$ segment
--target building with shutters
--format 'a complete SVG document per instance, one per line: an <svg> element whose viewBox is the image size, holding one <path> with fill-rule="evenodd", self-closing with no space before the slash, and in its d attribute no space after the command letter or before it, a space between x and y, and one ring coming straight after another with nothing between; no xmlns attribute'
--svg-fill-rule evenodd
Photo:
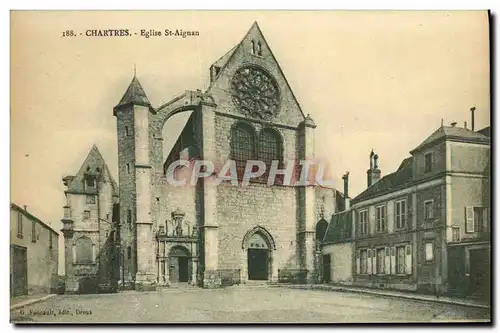
<svg viewBox="0 0 500 333"><path fill-rule="evenodd" d="M370 167L367 172L368 188L351 201L354 240L353 283L357 285L385 288L390 288L436 292L489 295L490 273L490 175L490 138L480 131L457 127L455 122L450 126L441 126L418 146L410 152L411 156L403 160L400 166L396 171L381 178L377 155L373 151L370 155Z"/></svg>
<svg viewBox="0 0 500 333"><path fill-rule="evenodd" d="M66 187L65 193L66 203L64 207L63 226L62 232L64 236L65 266L66 281L65 286L67 293L79 293L96 292L100 285L109 284L113 281L119 281L119 269L122 261L118 249L115 245L118 237L118 232L113 222L117 220L118 192L118 187L112 176L108 167L98 148L94 144L77 173L63 178L63 182Z"/></svg>
<svg viewBox="0 0 500 333"><path fill-rule="evenodd" d="M57 286L58 263L59 259L58 240L59 234L50 226L39 219L29 212L26 207L22 208L11 202L10 210L10 296L15 297L24 295L48 293L54 293Z"/></svg>

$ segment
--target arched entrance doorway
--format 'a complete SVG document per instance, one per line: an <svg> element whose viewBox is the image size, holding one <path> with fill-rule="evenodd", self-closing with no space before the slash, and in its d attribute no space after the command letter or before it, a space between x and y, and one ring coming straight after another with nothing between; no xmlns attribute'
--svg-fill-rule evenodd
<svg viewBox="0 0 500 333"><path fill-rule="evenodd" d="M248 280L270 280L272 275L272 252L275 248L274 241L268 231L261 227L257 227L246 233L243 242L243 247L247 253L247 266Z"/></svg>
<svg viewBox="0 0 500 333"><path fill-rule="evenodd" d="M189 252L185 247L181 246L174 246L169 252L168 258L169 270L169 281L172 283L189 282L191 274L191 267L192 269L191 260L191 256Z"/></svg>

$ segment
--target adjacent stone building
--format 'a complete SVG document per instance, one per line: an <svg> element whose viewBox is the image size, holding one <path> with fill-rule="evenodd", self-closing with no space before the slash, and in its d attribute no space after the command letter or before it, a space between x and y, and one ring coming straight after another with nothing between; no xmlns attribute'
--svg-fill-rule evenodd
<svg viewBox="0 0 500 333"><path fill-rule="evenodd" d="M490 211L491 204L490 191L490 138L482 133L489 133L489 129L475 131L453 125L440 127L411 152L411 156L403 160L398 170L381 178L381 172L378 167L378 157L373 151L370 155L370 167L367 172L368 188L351 201L351 209L342 216L334 216L324 239L324 254L333 256L333 282L343 282L364 286L436 292L457 293L463 295L479 294L489 296L490 274L490 228L491 224ZM347 234L340 223L352 223L352 234ZM350 267L346 266L346 257L352 258ZM338 273L343 277L336 280ZM328 250L334 245L334 251ZM337 258L341 252L343 258Z"/></svg>
<svg viewBox="0 0 500 333"><path fill-rule="evenodd" d="M32 294L38 294L55 292L57 280L58 268L58 240L59 234L48 225L27 211L26 207L22 208L11 202L10 210L10 297Z"/></svg>
<svg viewBox="0 0 500 333"><path fill-rule="evenodd" d="M121 260L119 249L116 245L118 234L113 222L118 220L118 187L111 174L107 165L97 147L94 145L76 174L64 177L66 204L64 208L63 226L65 258L66 288L66 293L89 292L96 291L99 284L109 284L113 281L119 281L119 267Z"/></svg>
<svg viewBox="0 0 500 333"><path fill-rule="evenodd" d="M278 160L280 169L285 168L287 160L314 159L314 133L316 126L311 117L304 114L259 27L256 22L240 43L210 66L210 84L206 91L187 91L164 105L153 107L136 76L112 112L117 119L121 245L129 254L124 259L123 280L137 289L153 289L160 285L183 282L207 286L218 286L226 280L241 283L251 280L274 281L290 272L300 273L311 282L317 277L316 228L318 221L340 209L337 204L342 196L338 191L314 185L298 187L281 185L279 175L275 186L268 186L266 175L245 185L217 184L214 176L229 159L235 160L240 180L247 160L262 160L269 169L272 160ZM169 156L163 156L164 139L162 132L166 122L174 115L188 110L192 113ZM199 168L198 160L207 160L216 164L212 174L194 185L174 186L168 183L169 176L178 179L183 173L190 174L189 167ZM180 159L186 160L188 164L169 171L171 163Z"/></svg>

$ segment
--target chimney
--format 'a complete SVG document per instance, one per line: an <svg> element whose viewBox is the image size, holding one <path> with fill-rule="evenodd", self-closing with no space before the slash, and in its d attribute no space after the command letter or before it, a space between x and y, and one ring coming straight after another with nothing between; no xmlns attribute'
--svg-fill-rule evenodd
<svg viewBox="0 0 500 333"><path fill-rule="evenodd" d="M467 129L467 123L465 120L464 124L464 128Z"/></svg>
<svg viewBox="0 0 500 333"><path fill-rule="evenodd" d="M371 186L381 179L381 172L378 168L378 155L376 154L372 151L370 155L370 168L367 172L367 184L369 188Z"/></svg>
<svg viewBox="0 0 500 333"><path fill-rule="evenodd" d="M27 205L23 205L24 210L27 211Z"/></svg>
<svg viewBox="0 0 500 333"><path fill-rule="evenodd" d="M474 119L475 121L474 116L476 108L475 107L471 107L473 108L470 108L471 114L471 130L474 131L474 124L475 126Z"/></svg>
<svg viewBox="0 0 500 333"><path fill-rule="evenodd" d="M345 205L344 210L349 210L350 206L350 201L348 191L348 184L349 172L347 172L343 175L342 179L344 180L344 201Z"/></svg>

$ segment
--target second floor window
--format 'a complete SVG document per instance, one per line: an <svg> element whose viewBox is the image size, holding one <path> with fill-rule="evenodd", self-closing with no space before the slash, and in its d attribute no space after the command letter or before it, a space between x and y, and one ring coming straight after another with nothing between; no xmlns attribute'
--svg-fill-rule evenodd
<svg viewBox="0 0 500 333"><path fill-rule="evenodd" d="M366 210L364 211L359 212L359 221L360 235L367 235L368 233L368 213Z"/></svg>
<svg viewBox="0 0 500 333"><path fill-rule="evenodd" d="M487 229L488 219L488 212L486 207L474 207L470 206L466 208L466 233L475 233L484 231Z"/></svg>
<svg viewBox="0 0 500 333"><path fill-rule="evenodd" d="M382 206L376 207L376 228L377 232L384 232L386 229L386 206L384 205Z"/></svg>
<svg viewBox="0 0 500 333"><path fill-rule="evenodd" d="M424 204L424 217L426 220L433 219L434 217L434 202L432 201L425 201Z"/></svg>
<svg viewBox="0 0 500 333"><path fill-rule="evenodd" d="M37 239L36 238L36 221L32 221L32 227L31 236L31 240L34 244L35 243Z"/></svg>
<svg viewBox="0 0 500 333"><path fill-rule="evenodd" d="M429 153L425 154L425 167L424 172L427 173L431 172L432 170L432 153Z"/></svg>
<svg viewBox="0 0 500 333"><path fill-rule="evenodd" d="M397 202L396 203L396 208L395 206L396 216L396 227L397 229L401 229L406 227L406 220L407 216L406 205L406 200L402 200Z"/></svg>
<svg viewBox="0 0 500 333"><path fill-rule="evenodd" d="M23 238L23 214L19 212L18 211L17 228L17 235L19 238Z"/></svg>

